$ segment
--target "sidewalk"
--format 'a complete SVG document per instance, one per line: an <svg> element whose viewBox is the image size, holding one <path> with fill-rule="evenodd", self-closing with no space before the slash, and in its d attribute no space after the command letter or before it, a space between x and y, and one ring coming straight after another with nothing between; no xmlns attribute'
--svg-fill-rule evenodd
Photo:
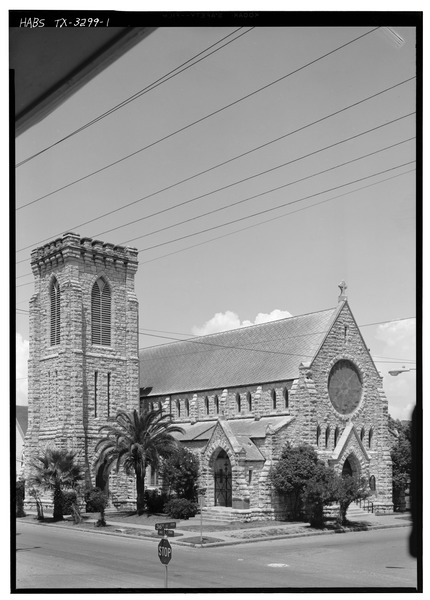
<svg viewBox="0 0 430 600"><path fill-rule="evenodd" d="M376 515L370 514L355 522L352 526L339 529L327 529L319 530L313 529L306 523L266 523L261 526L237 528L232 528L231 523L226 522L202 521L203 547L214 547L280 539L324 535L349 532L402 527L411 527L411 522L409 513L395 513L388 515ZM145 525L114 520L115 514L107 513L106 520L108 527L94 527L99 514L93 514L83 515L86 521L81 525L76 525L67 517L65 521L55 523L32 521L43 526L54 527L73 528L98 534L138 538L158 542L162 539L158 534L153 523ZM201 547L200 516L187 520L177 521L177 526L174 530L174 536L168 538L171 543L191 547ZM160 516L159 522L175 520L164 516ZM27 513L29 517L37 515L31 513Z"/></svg>

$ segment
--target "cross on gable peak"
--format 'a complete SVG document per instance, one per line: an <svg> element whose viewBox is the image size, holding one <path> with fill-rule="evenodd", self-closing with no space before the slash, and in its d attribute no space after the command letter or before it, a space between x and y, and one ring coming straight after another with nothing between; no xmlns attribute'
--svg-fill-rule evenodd
<svg viewBox="0 0 430 600"><path fill-rule="evenodd" d="M338 286L340 290L340 294L338 298L339 303L340 302L347 299L346 293L347 285L345 281L343 279Z"/></svg>

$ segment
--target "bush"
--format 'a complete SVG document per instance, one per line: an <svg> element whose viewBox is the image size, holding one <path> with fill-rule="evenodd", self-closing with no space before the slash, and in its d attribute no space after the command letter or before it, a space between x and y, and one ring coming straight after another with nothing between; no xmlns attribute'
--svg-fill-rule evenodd
<svg viewBox="0 0 430 600"><path fill-rule="evenodd" d="M185 447L180 447L180 449L170 457L163 461L161 472L161 476L163 481L163 485L178 498L185 498L191 501L197 501L197 484L199 473L199 458Z"/></svg>
<svg viewBox="0 0 430 600"><path fill-rule="evenodd" d="M147 512L152 513L160 513L164 512L164 508L168 500L167 494L161 493L157 490L146 490L144 493L144 497L145 505Z"/></svg>
<svg viewBox="0 0 430 600"><path fill-rule="evenodd" d="M197 504L194 503L186 499L179 498L170 500L165 506L165 511L171 518L178 519L188 519L196 515L198 510Z"/></svg>
<svg viewBox="0 0 430 600"><path fill-rule="evenodd" d="M16 517L22 517L26 516L24 510L25 488L25 484L24 480L17 480L16 483Z"/></svg>
<svg viewBox="0 0 430 600"><path fill-rule="evenodd" d="M107 495L98 488L96 487L90 489L86 491L85 496L86 508L86 512L99 512L103 513L106 507L108 500Z"/></svg>
<svg viewBox="0 0 430 600"><path fill-rule="evenodd" d="M62 493L63 507L63 515L71 515L72 513L72 505L77 503L77 495L75 491L63 491Z"/></svg>

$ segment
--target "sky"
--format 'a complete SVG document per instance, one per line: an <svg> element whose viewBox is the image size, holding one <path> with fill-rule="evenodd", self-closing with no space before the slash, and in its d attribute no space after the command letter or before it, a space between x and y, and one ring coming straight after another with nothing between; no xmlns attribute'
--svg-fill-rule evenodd
<svg viewBox="0 0 430 600"><path fill-rule="evenodd" d="M383 379L392 417L409 420L415 401L416 228L415 143L415 29L395 26L401 45L386 30L369 27L222 27L158 28L43 120L16 138L17 164L41 151L208 49L208 56L91 126L16 168L17 328L17 404L27 404L28 304L34 289L30 266L30 250L67 231L113 243L131 245L139 249L139 269L136 277L141 348L180 339L335 307L339 293L338 284L345 279L349 304ZM387 372L404 367L411 370L394 377Z"/></svg>

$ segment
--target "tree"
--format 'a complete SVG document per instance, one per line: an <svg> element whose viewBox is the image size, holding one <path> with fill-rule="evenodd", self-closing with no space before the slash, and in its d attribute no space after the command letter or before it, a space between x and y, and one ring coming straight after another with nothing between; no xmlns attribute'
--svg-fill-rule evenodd
<svg viewBox="0 0 430 600"><path fill-rule="evenodd" d="M165 460L161 468L161 475L164 487L168 488L169 492L173 491L178 498L183 498L192 501L197 501L197 482L199 471L199 458L186 448L182 446L178 452Z"/></svg>
<svg viewBox="0 0 430 600"><path fill-rule="evenodd" d="M343 525L345 525L347 521L346 516L347 511L351 503L358 500L367 498L369 494L367 481L365 477L360 478L346 475L344 476L337 476L335 494L335 498L339 505L339 516L338 521Z"/></svg>
<svg viewBox="0 0 430 600"><path fill-rule="evenodd" d="M297 518L299 514L302 502L302 496L306 483L314 477L318 462L318 457L315 450L310 446L304 445L296 447L287 444L283 450L280 458L278 462L271 470L270 475L270 479L277 492L283 495L287 495L291 497L293 501L293 517Z"/></svg>
<svg viewBox="0 0 430 600"><path fill-rule="evenodd" d="M47 447L43 453L32 462L33 474L29 481L30 485L35 485L53 492L53 516L54 520L63 520L63 489L75 489L77 485L83 478L83 473L81 467L75 463L76 453L71 451Z"/></svg>
<svg viewBox="0 0 430 600"><path fill-rule="evenodd" d="M161 458L167 458L178 451L178 445L172 434L177 433L183 433L184 429L171 423L172 415L163 413L162 409L155 411L146 411L140 414L135 410L129 413L120 410L116 417L116 423L103 426L99 431L105 436L96 444L96 453L98 453L96 468L103 467L107 473L115 466L117 472L122 465L127 475L135 475L136 479L137 505L137 512L141 515L144 509L145 473L147 467L158 468Z"/></svg>
<svg viewBox="0 0 430 600"><path fill-rule="evenodd" d="M404 506L404 500L405 490L410 486L413 463L412 462L411 431L411 425L409 422L405 424L400 421L391 421L392 428L396 437L396 441L391 451L391 455L393 468L393 498L394 506L398 508Z"/></svg>
<svg viewBox="0 0 430 600"><path fill-rule="evenodd" d="M336 499L337 481L337 476L333 470L318 460L311 478L305 483L303 491L303 499L306 505L308 518L311 526L321 528L324 523L324 507L332 502Z"/></svg>

